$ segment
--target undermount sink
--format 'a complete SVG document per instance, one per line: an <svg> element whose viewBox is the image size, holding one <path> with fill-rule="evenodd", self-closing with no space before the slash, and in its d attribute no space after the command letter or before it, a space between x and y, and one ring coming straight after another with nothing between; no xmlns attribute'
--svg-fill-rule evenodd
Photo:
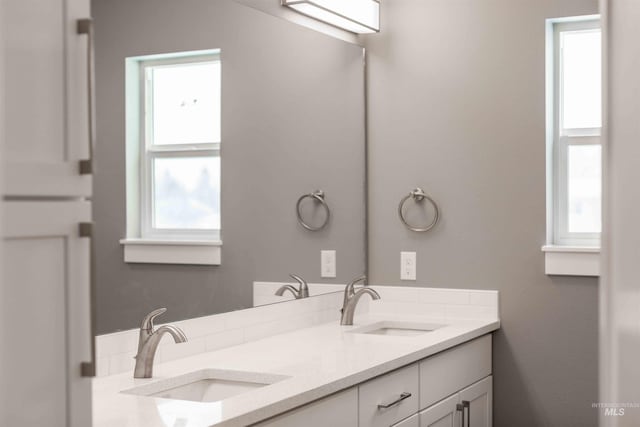
<svg viewBox="0 0 640 427"><path fill-rule="evenodd" d="M241 371L210 369L204 369L179 376L154 382L123 391L121 393L160 398L201 402L216 402L290 378L282 375Z"/></svg>
<svg viewBox="0 0 640 427"><path fill-rule="evenodd" d="M416 322L394 321L383 321L353 329L349 332L354 333L375 335L398 336L416 336L431 332L447 325L440 324Z"/></svg>

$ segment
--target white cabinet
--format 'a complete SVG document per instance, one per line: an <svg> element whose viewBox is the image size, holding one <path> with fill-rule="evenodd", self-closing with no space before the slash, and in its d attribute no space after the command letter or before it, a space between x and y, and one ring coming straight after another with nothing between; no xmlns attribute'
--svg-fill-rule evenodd
<svg viewBox="0 0 640 427"><path fill-rule="evenodd" d="M439 402L420 412L420 427L492 427L492 375L482 380Z"/></svg>
<svg viewBox="0 0 640 427"><path fill-rule="evenodd" d="M257 427L354 427L358 425L358 388L355 387L309 404L266 421L254 425Z"/></svg>
<svg viewBox="0 0 640 427"><path fill-rule="evenodd" d="M27 427L45 426L60 427L86 427L91 425L91 386L90 379L80 377L80 362L90 360L89 299L89 240L79 236L79 223L91 219L90 203L77 201L44 202L16 201L3 203L3 285L0 309L0 322L3 330L0 401L0 425Z"/></svg>
<svg viewBox="0 0 640 427"><path fill-rule="evenodd" d="M90 17L90 0L1 0L0 5L0 131L0 146L3 196L0 213L2 227L0 308L0 425L27 427L87 427L91 425L91 379L80 377L81 363L91 360L89 285L89 239L80 236L79 223L91 222L91 204L83 199L91 195L91 175L80 173L80 161L89 158L89 73L89 36L78 34L78 20Z"/></svg>
<svg viewBox="0 0 640 427"><path fill-rule="evenodd" d="M465 417L468 419L466 427L490 427L493 425L492 416L492 375L466 388L459 393L460 398L460 402L468 402Z"/></svg>
<svg viewBox="0 0 640 427"><path fill-rule="evenodd" d="M392 427L420 427L419 420L419 416L420 415L416 414L398 423L393 425Z"/></svg>
<svg viewBox="0 0 640 427"><path fill-rule="evenodd" d="M419 369L416 363L371 380L359 386L359 427L387 427L414 414L418 411L419 377Z"/></svg>
<svg viewBox="0 0 640 427"><path fill-rule="evenodd" d="M437 402L486 377L492 373L491 360L491 335L487 335L437 354L420 362L420 408L426 408Z"/></svg>
<svg viewBox="0 0 640 427"><path fill-rule="evenodd" d="M419 416L420 420L420 427L460 427L461 418L459 416L457 406L459 403L459 398L458 393L452 396L443 400L420 412Z"/></svg>
<svg viewBox="0 0 640 427"><path fill-rule="evenodd" d="M256 425L260 427L390 427L492 427L491 335L485 335L409 365L360 384L347 390L304 406Z"/></svg>
<svg viewBox="0 0 640 427"><path fill-rule="evenodd" d="M90 16L90 0L3 0L3 16L0 28L5 79L4 96L5 109L3 154L4 194L14 196L88 196L91 192L91 175L80 175L79 161L89 157L88 36L77 34L77 20Z"/></svg>

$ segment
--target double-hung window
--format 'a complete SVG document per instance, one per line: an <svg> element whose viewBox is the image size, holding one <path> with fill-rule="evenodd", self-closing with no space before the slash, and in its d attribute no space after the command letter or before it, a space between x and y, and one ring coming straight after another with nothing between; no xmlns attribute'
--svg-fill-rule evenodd
<svg viewBox="0 0 640 427"><path fill-rule="evenodd" d="M219 243L221 235L220 182L221 168L220 154L221 134L221 62L218 50L178 55L160 55L132 58L128 60L127 111L128 156L135 162L128 161L128 173L137 176L128 177L128 205L128 221L136 224L132 227L128 226L128 243L152 245L160 243L171 246L192 244L202 246ZM133 201L129 193L135 194Z"/></svg>
<svg viewBox="0 0 640 427"><path fill-rule="evenodd" d="M590 17L550 21L548 27L547 108L548 184L548 245L556 248L569 247L585 252L596 251L600 243L601 219L601 119L602 115L601 78L601 31L598 17Z"/></svg>

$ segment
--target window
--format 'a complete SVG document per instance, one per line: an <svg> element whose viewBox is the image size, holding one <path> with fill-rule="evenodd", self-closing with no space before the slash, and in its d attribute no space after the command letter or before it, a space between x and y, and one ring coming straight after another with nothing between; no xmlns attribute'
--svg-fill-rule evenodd
<svg viewBox="0 0 640 427"><path fill-rule="evenodd" d="M221 174L220 148L221 140L221 63L219 50L129 58L127 64L127 239L123 242L150 245L156 243L171 245L191 243L204 247L208 243L219 245L221 234L220 186Z"/></svg>
<svg viewBox="0 0 640 427"><path fill-rule="evenodd" d="M549 179L548 192L548 244L557 246L586 248L599 246L601 226L601 120L602 113L601 88L601 33L598 17L590 17L553 20L548 22L547 111L547 140L548 150L547 175Z"/></svg>

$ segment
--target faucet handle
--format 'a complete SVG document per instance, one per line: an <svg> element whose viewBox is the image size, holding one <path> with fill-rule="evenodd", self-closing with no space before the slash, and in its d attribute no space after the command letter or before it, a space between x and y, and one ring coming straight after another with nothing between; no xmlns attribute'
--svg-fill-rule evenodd
<svg viewBox="0 0 640 427"><path fill-rule="evenodd" d="M309 296L309 288L307 282L302 278L301 277L294 274L289 274L289 276L298 282L300 286L299 287L297 299L310 297Z"/></svg>
<svg viewBox="0 0 640 427"><path fill-rule="evenodd" d="M154 310L146 315L142 321L141 330L146 330L144 331L152 332L154 328L154 324L153 323L155 318L160 315L166 312L168 308L160 308L155 310Z"/></svg>
<svg viewBox="0 0 640 427"><path fill-rule="evenodd" d="M303 289L308 288L307 282L304 279L297 275L290 273L289 275L290 277L298 282L300 286L300 289Z"/></svg>

